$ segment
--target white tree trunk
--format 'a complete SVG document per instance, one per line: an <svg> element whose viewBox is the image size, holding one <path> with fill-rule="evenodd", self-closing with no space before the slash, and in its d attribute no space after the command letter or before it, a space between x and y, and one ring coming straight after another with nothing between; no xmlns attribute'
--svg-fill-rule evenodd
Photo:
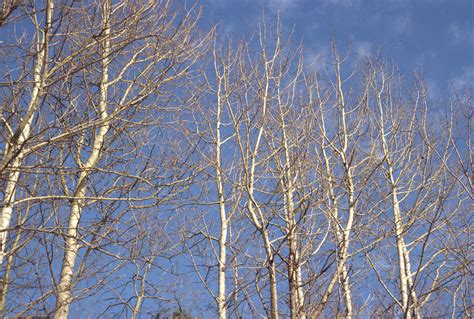
<svg viewBox="0 0 474 319"><path fill-rule="evenodd" d="M402 219L401 219L398 200L396 187L394 187L392 191L393 210L395 227L396 236L396 240L398 259L399 276L400 284L400 292L402 300L402 311L405 313L407 318L411 318L411 314L408 310L409 298L407 275L404 253L403 227Z"/></svg>
<svg viewBox="0 0 474 319"><path fill-rule="evenodd" d="M6 242L8 234L8 228L9 228L13 210L13 206L15 198L15 194L16 188L20 173L20 166L22 158L18 155L14 160L11 169L15 171L8 174L8 179L6 183L6 187L4 193L3 206L0 212L0 265L3 265L3 261L6 255Z"/></svg>
<svg viewBox="0 0 474 319"><path fill-rule="evenodd" d="M395 232L398 260L400 292L402 304L402 309L405 318L412 318L411 303L414 305L413 312L418 319L417 299L412 279L410 257L404 239L404 226L402 214L400 208L400 203L398 195L397 181L395 177L389 146L386 139L384 111L380 92L376 92L379 112L379 121L381 144L387 168L387 177L391 187L392 197L392 206L395 228Z"/></svg>
<svg viewBox="0 0 474 319"><path fill-rule="evenodd" d="M47 62L47 51L49 32L51 28L52 19L54 4L53 0L48 0L46 7L46 16L44 30L37 30L38 34L42 33L42 37L37 39L36 49L37 49L35 64L33 72L34 84L32 91L31 97L25 117L19 124L17 130L7 143L2 160L5 166L9 170L0 212L0 266L2 265L6 252L6 242L14 205L16 189L20 174L21 167L24 157L22 150L24 144L30 137L33 121L37 111L43 92L42 92L45 80L43 70ZM10 165L7 164L11 161Z"/></svg>
<svg viewBox="0 0 474 319"><path fill-rule="evenodd" d="M282 181L281 186L284 193L284 205L287 212L286 218L288 233L289 259L288 257L288 276L290 299L290 310L291 318L306 318L304 310L304 294L302 284L301 264L299 258L297 229L296 218L296 214L294 202L294 194L295 190L293 182L293 178L291 168L291 161L285 123L284 115L284 111L280 108L280 118L282 129L282 138L285 157L284 170L284 174L280 177ZM281 106L280 96L278 94L279 103Z"/></svg>
<svg viewBox="0 0 474 319"><path fill-rule="evenodd" d="M2 284L0 292L0 316L4 316L4 308L6 303L6 299L10 282L10 274L13 268L14 264L14 255L10 254L7 258L5 268L4 275L2 279ZM20 241L22 235L21 231L17 231L15 238L11 247L12 251L16 250ZM18 221L20 224L21 220L19 217Z"/></svg>
<svg viewBox="0 0 474 319"><path fill-rule="evenodd" d="M81 166L81 171L74 194L74 199L72 203L65 242L64 254L59 284L57 290L57 296L54 319L65 319L68 315L70 306L73 300L72 292L72 288L75 263L78 252L78 227L88 183L88 179L92 169L98 164L102 153L102 148L109 125L107 111L108 75L108 70L110 50L110 23L111 1L104 1L103 20L103 37L101 58L102 70L100 86L100 94L98 107L102 124L99 128L94 140L91 153L85 164Z"/></svg>
<svg viewBox="0 0 474 319"><path fill-rule="evenodd" d="M218 89L217 113L216 118L216 158L215 156L216 163L215 167L216 175L216 181L219 209L221 227L219 240L218 275L218 293L217 297L218 315L218 319L226 319L226 267L227 249L228 221L226 211L225 203L224 186L222 176L221 153L221 124L222 102L222 87L221 78L219 78Z"/></svg>
<svg viewBox="0 0 474 319"><path fill-rule="evenodd" d="M403 222L401 214L397 187L393 185L392 194L393 208L394 220L396 228L396 241L398 257L400 282L400 291L402 300L403 311L407 319L413 317L418 318L417 299L416 293L413 282L411 270L411 264L408 250L404 240L404 235ZM389 167L389 173L391 176L392 169Z"/></svg>
<svg viewBox="0 0 474 319"><path fill-rule="evenodd" d="M347 223L343 233L344 238L343 241L343 246L342 257L343 261L342 274L342 283L344 296L346 307L346 318L352 318L353 314L352 300L352 296L350 287L348 271L347 270L348 252L350 241L350 234L354 223L355 211L355 202L354 195L353 180L350 168L347 168L348 182L348 193L349 214Z"/></svg>

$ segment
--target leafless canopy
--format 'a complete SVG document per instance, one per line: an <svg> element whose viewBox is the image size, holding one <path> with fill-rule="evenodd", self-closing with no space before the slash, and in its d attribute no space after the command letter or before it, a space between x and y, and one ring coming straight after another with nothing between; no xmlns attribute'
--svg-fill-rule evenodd
<svg viewBox="0 0 474 319"><path fill-rule="evenodd" d="M330 55L307 61L303 48L284 36L278 21L261 23L249 40L228 39L215 29L204 30L199 26L200 8L180 1L70 1L62 0L26 1L4 0L0 9L0 199L0 311L3 316L106 317L140 317L297 318L372 317L377 318L472 317L471 216L473 195L472 88L454 88L451 95L442 101L430 100L422 77L405 77L381 56L359 59L333 40Z"/></svg>

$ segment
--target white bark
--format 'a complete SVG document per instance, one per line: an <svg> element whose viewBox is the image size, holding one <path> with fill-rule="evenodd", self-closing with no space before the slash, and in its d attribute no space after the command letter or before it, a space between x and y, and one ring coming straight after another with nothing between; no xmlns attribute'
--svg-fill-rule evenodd
<svg viewBox="0 0 474 319"><path fill-rule="evenodd" d="M273 319L279 318L278 305L278 296L275 260L272 248L269 231L265 226L265 217L263 212L255 197L255 173L257 166L257 156L259 153L262 140L264 133L267 114L269 95L271 71L276 58L279 52L279 38L277 38L277 45L272 59L269 62L262 46L264 65L264 80L262 96L262 109L260 121L257 127L257 136L255 142L254 147L251 146L250 141L246 141L246 147L244 147L244 143L240 135L239 124L235 118L232 119L244 166L244 172L246 185L245 186L247 192L248 198L247 206L251 221L257 230L261 234L266 257L266 265L269 276L270 300L270 317ZM246 163L248 160L245 156L250 153L250 162L248 167ZM263 33L259 36L263 37Z"/></svg>
<svg viewBox="0 0 474 319"><path fill-rule="evenodd" d="M78 228L88 184L88 179L92 170L99 163L106 134L109 129L109 123L107 119L108 70L110 50L110 22L111 2L108 0L103 4L103 35L101 59L101 72L100 93L98 106L100 119L103 121L97 132L93 144L91 153L85 164L82 165L80 174L74 194L74 200L72 201L70 214L67 231L65 238L65 244L63 261L61 271L60 279L57 290L57 296L54 319L63 319L67 318L70 306L73 300L72 291L74 269L79 247L78 240Z"/></svg>
<svg viewBox="0 0 474 319"><path fill-rule="evenodd" d="M146 262L144 271L142 275L141 274L140 287L140 292L136 291L136 295L137 299L135 305L132 310L131 319L134 319L138 317L140 312L141 306L145 298L145 294L146 290L145 289L147 276L150 269L152 265L152 259L150 259L150 260Z"/></svg>
<svg viewBox="0 0 474 319"><path fill-rule="evenodd" d="M399 280L402 309L405 318L418 318L417 298L413 283L410 258L404 239L404 234L405 232L403 218L400 208L400 203L399 199L397 181L393 169L392 158L386 138L387 132L386 132L384 123L385 121L380 90L376 92L377 97L380 135L381 145L383 152L387 169L387 177L391 188L393 216L395 227L395 235L397 250L399 274Z"/></svg>
<svg viewBox="0 0 474 319"><path fill-rule="evenodd" d="M226 269L227 247L226 249L228 230L228 220L226 212L224 189L224 186L222 176L221 151L221 147L222 143L221 138L221 125L222 103L222 78L218 75L217 105L216 124L216 142L215 157L216 165L215 163L216 183L219 208L219 212L221 227L219 241L218 274L218 293L217 297L218 315L218 319L226 319Z"/></svg>
<svg viewBox="0 0 474 319"><path fill-rule="evenodd" d="M348 186L348 219L345 227L342 232L342 246L340 254L342 264L341 279L342 287L346 308L346 318L352 318L352 300L347 267L348 255L348 251L350 240L350 235L354 221L355 211L354 191L352 171L346 154L349 146L348 138L350 133L347 131L346 106L342 85L341 72L340 68L341 64L338 51L334 49L336 61L337 91L342 127L343 142L342 149L338 152L345 169L346 178L346 182Z"/></svg>
<svg viewBox="0 0 474 319"><path fill-rule="evenodd" d="M13 268L14 264L14 254L9 254L6 260L4 275L2 279L2 284L0 292L0 316L4 316L4 310L6 302L10 281L10 274ZM11 250L14 251L18 248L22 233L21 231L17 231L16 235L11 247ZM22 223L22 219L19 215L18 223ZM26 215L23 220L26 219Z"/></svg>
<svg viewBox="0 0 474 319"><path fill-rule="evenodd" d="M18 181L20 176L21 166L25 155L23 151L24 144L30 137L33 121L37 111L43 92L45 80L43 71L47 63L48 42L49 32L51 28L52 19L54 4L53 0L48 0L46 6L46 16L44 30L37 30L37 38L35 63L33 73L34 84L25 117L19 124L15 133L7 142L1 163L8 169L6 184L0 212L0 267L6 255L6 241L8 236L8 232L15 202L15 195Z"/></svg>
<svg viewBox="0 0 474 319"><path fill-rule="evenodd" d="M295 191L291 167L291 161L287 133L287 129L284 116L284 111L282 108L281 96L279 91L278 98L280 109L280 119L282 131L282 138L285 161L283 167L284 172L281 177L281 185L284 195L284 205L287 213L286 220L288 235L289 248L288 269L288 279L290 291L290 312L291 318L306 318L304 310L304 293L302 285L301 263L299 259L297 226L296 221L296 214L294 202L294 193Z"/></svg>
<svg viewBox="0 0 474 319"><path fill-rule="evenodd" d="M348 272L349 250L356 209L356 204L354 184L354 174L352 165L348 159L349 143L349 138L351 135L347 128L347 114L351 113L347 109L344 95L341 74L341 60L336 47L334 45L333 50L335 62L335 74L336 78L335 91L337 102L338 121L340 125L337 135L338 145L328 136L327 125L325 118L326 111L321 98L318 92L318 101L320 109L321 151L323 158L328 189L329 205L329 218L333 220L337 247L336 264L336 271L324 293L320 303L313 315L317 317L323 312L324 308L333 292L336 283L338 280L345 306L345 318L352 318L353 314L352 295ZM341 179L345 185L344 189L347 196L347 219L344 226L342 222L338 205L340 201L336 191L336 173L330 160L329 151L333 153L342 166L344 171L344 175Z"/></svg>

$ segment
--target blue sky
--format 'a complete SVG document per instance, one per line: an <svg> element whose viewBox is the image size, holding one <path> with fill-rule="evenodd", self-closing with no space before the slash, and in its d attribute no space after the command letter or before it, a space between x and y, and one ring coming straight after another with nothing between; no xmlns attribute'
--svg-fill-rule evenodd
<svg viewBox="0 0 474 319"><path fill-rule="evenodd" d="M474 63L473 59L474 47L473 21L474 17L473 1L469 0L198 0L204 7L204 23L219 23L221 31L237 37L247 37L256 27L264 11L267 17L274 17L279 11L284 31L289 32L294 28L294 42L302 40L306 59L328 54L330 38L335 36L338 42L344 44L351 43L355 55L361 57L381 49L383 54L392 59L399 67L403 74L409 77L416 71L422 71L432 98L443 98L452 83L456 86L472 85L474 81Z"/></svg>

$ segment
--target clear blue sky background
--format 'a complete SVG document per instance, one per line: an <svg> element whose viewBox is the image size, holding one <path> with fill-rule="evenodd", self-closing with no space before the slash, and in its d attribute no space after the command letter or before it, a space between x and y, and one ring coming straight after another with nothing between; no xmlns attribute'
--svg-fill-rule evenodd
<svg viewBox="0 0 474 319"><path fill-rule="evenodd" d="M393 59L398 65L403 74L409 77L416 71L423 71L424 78L430 90L430 97L438 99L444 97L452 83L457 86L472 85L474 81L474 35L473 31L474 5L472 0L197 0L205 7L204 16L204 23L219 23L221 31L238 37L247 36L256 28L263 12L268 17L274 17L279 11L284 31L288 32L294 28L294 42L302 40L306 60L320 54L327 56L331 37L335 36L339 43L352 43L353 51L356 56L364 56L381 49L383 54Z"/></svg>

